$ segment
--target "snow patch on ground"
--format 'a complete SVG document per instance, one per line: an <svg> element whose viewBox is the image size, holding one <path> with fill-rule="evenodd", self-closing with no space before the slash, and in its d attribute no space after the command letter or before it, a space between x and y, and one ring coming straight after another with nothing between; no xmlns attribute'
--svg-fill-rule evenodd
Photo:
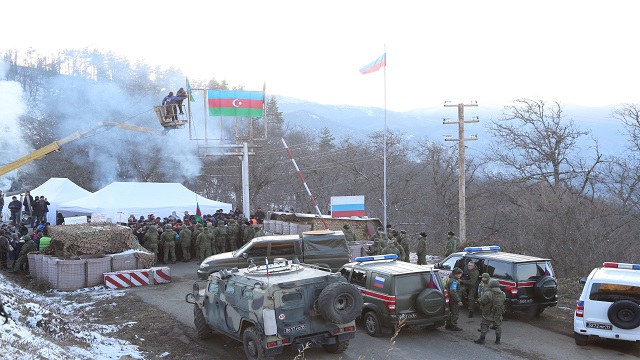
<svg viewBox="0 0 640 360"><path fill-rule="evenodd" d="M6 324L2 325L3 318L0 318L0 340L3 358L18 358L23 359L36 358L81 359L118 359L124 356L134 359L144 359L143 353L136 346L113 337L119 330L132 324L105 325L96 323L90 316L90 310L95 307L94 300L106 300L124 295L124 293L111 291L100 286L82 289L71 292L50 291L44 294L35 293L17 286L0 274L0 295L6 311L10 318Z"/></svg>

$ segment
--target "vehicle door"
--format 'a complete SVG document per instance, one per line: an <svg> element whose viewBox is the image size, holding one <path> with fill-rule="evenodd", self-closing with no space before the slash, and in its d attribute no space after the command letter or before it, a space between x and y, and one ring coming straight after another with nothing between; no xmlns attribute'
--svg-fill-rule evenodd
<svg viewBox="0 0 640 360"><path fill-rule="evenodd" d="M442 279L446 282L453 269L456 265L463 257L461 254L452 254L447 258L440 263L439 263L437 268L441 270L439 272Z"/></svg>
<svg viewBox="0 0 640 360"><path fill-rule="evenodd" d="M269 248L269 253L268 257L270 263L273 263L274 259L279 258L284 258L288 260L292 260L297 257L298 252L299 254L300 245L299 241L292 241L280 242L271 242ZM300 258L297 259L301 260Z"/></svg>
<svg viewBox="0 0 640 360"><path fill-rule="evenodd" d="M549 279L549 277L554 278L553 270L549 261L534 261L536 262L517 263L516 268L517 272L516 277L520 303L535 302L536 297L540 301L544 302L554 300L557 290L557 282L553 279Z"/></svg>
<svg viewBox="0 0 640 360"><path fill-rule="evenodd" d="M288 337L294 337L309 333L316 332L313 322L310 321L311 317L305 315L310 313L311 309L305 304L313 304L315 299L308 299L313 296L313 287L294 286L292 283L289 289L279 289L273 292L273 296L275 303L275 315L277 319L277 323L278 333Z"/></svg>
<svg viewBox="0 0 640 360"><path fill-rule="evenodd" d="M439 284L435 284L433 288L430 285L430 272L414 273L394 276L394 280L396 300L396 313L399 319L415 320L418 319L427 319L435 317L441 317L444 315L446 302L443 292L438 289Z"/></svg>
<svg viewBox="0 0 640 360"><path fill-rule="evenodd" d="M220 302L222 325L226 332L239 337L240 330L240 326L242 322L242 315L239 310L240 298L242 295L242 287L234 282L228 281L221 285L219 291L221 291Z"/></svg>
<svg viewBox="0 0 640 360"><path fill-rule="evenodd" d="M268 251L269 243L267 242L253 242L250 247L244 249L244 252L247 256L246 261L249 261L249 259L253 259L254 264L259 265L265 265L266 259L268 255ZM272 262L272 259L269 260Z"/></svg>
<svg viewBox="0 0 640 360"><path fill-rule="evenodd" d="M513 275L515 270L513 263L506 262L489 259L485 259L484 264L484 272L486 272L493 278L495 278L499 282L501 290L506 294L507 299L514 299L518 297L518 289Z"/></svg>
<svg viewBox="0 0 640 360"><path fill-rule="evenodd" d="M222 321L223 317L222 307L220 305L220 287L222 284L223 288L226 282L222 280L212 281L208 282L207 287L205 294L204 301L204 305L206 313L205 316L208 324L213 328L219 329L223 328L224 322Z"/></svg>

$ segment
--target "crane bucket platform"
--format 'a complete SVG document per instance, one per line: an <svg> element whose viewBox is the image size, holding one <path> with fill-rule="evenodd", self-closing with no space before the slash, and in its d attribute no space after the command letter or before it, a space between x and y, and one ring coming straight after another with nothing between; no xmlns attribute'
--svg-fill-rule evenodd
<svg viewBox="0 0 640 360"><path fill-rule="evenodd" d="M162 126L166 129L180 129L184 128L188 121L187 117L186 112L180 113L178 111L178 105L161 105L159 106L154 106L154 110L159 121L161 126Z"/></svg>

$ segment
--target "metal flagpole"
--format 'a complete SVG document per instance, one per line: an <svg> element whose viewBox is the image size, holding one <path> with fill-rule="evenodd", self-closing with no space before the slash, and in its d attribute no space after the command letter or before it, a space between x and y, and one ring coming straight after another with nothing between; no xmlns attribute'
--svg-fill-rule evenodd
<svg viewBox="0 0 640 360"><path fill-rule="evenodd" d="M383 219L384 223L383 226L386 235L387 215L387 117L386 94L386 64L384 67L384 119L383 150L383 208ZM384 46L384 55L386 59L386 43Z"/></svg>

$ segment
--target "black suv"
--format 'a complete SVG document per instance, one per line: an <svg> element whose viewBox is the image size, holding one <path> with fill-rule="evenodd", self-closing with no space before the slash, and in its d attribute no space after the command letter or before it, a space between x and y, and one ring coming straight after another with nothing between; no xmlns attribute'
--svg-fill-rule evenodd
<svg viewBox="0 0 640 360"><path fill-rule="evenodd" d="M393 328L399 321L404 319L406 325L414 325L435 328L443 326L449 315L449 299L439 275L439 270L396 260L398 255L392 254L375 256L357 257L354 262L346 264L340 269L340 273L352 284L357 286L363 294L364 302L361 316L367 333L372 336L381 336L384 330Z"/></svg>
<svg viewBox="0 0 640 360"><path fill-rule="evenodd" d="M500 287L506 295L506 305L508 310L521 310L526 312L529 317L539 316L545 308L557 305L557 281L554 274L550 259L541 258L524 255L502 252L499 246L484 246L482 247L467 247L464 252L453 253L433 267L440 269L441 277L448 277L454 267L466 270L468 262L475 261L480 274L486 273L499 281Z"/></svg>

